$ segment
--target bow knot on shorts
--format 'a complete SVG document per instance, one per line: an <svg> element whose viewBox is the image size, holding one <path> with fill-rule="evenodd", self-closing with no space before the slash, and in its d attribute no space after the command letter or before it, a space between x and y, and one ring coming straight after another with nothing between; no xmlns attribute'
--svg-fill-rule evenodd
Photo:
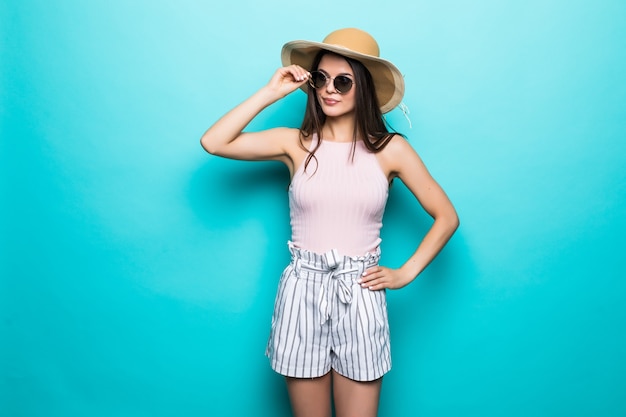
<svg viewBox="0 0 626 417"><path fill-rule="evenodd" d="M352 286L369 266L376 265L378 257L370 259L370 262L345 262L345 259L340 258L337 250L334 249L325 253L320 256L321 262L310 262L299 257L294 257L294 271L296 275L301 276L303 272L317 273L322 275L321 284L319 290L319 296L320 324L324 324L331 316L334 296L344 304L350 304L352 301Z"/></svg>

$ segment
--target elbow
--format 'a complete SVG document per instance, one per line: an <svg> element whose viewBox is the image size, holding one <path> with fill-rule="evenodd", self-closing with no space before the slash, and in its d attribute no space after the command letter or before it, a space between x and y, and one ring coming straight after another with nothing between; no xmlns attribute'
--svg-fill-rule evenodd
<svg viewBox="0 0 626 417"><path fill-rule="evenodd" d="M457 213L455 208L451 207L446 217L447 218L447 222L452 231L453 232L457 230L460 224L460 221Z"/></svg>
<svg viewBox="0 0 626 417"><path fill-rule="evenodd" d="M450 212L443 215L438 219L441 223L446 232L445 234L450 237L454 234L460 225L460 221L455 209L452 209Z"/></svg>
<svg viewBox="0 0 626 417"><path fill-rule="evenodd" d="M210 138L209 138L206 134L201 137L200 142L201 145L204 150L208 153L212 155L218 155L218 150L215 145L211 142Z"/></svg>
<svg viewBox="0 0 626 417"><path fill-rule="evenodd" d="M451 223L451 228L453 234L460 226L460 221L458 216L455 212L454 218Z"/></svg>
<svg viewBox="0 0 626 417"><path fill-rule="evenodd" d="M453 235L459 227L460 225L460 221L458 215L454 210L448 221L448 226L450 231L450 235Z"/></svg>

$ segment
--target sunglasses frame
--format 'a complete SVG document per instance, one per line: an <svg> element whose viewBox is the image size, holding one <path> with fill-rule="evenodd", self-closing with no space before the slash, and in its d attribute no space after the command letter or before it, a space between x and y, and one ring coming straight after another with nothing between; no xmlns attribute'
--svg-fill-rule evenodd
<svg viewBox="0 0 626 417"><path fill-rule="evenodd" d="M319 71L312 71L308 83L311 87L315 89L319 89L327 86L330 81L332 81L334 89L340 94L346 94L351 90L354 85L354 80L346 75L339 75L335 77L331 77L327 73L317 70ZM348 87L343 92L337 85L337 79L343 80L344 79L349 81ZM314 84L313 80L316 74L320 74L324 79L324 84L318 87Z"/></svg>

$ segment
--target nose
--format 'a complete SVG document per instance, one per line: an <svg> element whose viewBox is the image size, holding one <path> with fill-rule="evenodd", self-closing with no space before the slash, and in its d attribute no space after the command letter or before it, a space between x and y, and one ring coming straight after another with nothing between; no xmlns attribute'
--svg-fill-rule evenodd
<svg viewBox="0 0 626 417"><path fill-rule="evenodd" d="M328 93L338 93L338 92L335 87L334 83L334 79L335 78L327 77L326 81L325 88Z"/></svg>

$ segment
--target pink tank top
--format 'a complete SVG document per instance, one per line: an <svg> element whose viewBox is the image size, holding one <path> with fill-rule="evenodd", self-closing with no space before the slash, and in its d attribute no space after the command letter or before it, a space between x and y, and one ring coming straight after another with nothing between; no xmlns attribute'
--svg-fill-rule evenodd
<svg viewBox="0 0 626 417"><path fill-rule="evenodd" d="M387 179L379 164L375 154L368 151L362 141L357 142L354 157L352 161L352 143L323 141L305 172L303 163L294 175L289 188L289 199L293 245L317 253L324 253L335 248L341 255L359 256L374 252L381 243L380 232L389 186Z"/></svg>

